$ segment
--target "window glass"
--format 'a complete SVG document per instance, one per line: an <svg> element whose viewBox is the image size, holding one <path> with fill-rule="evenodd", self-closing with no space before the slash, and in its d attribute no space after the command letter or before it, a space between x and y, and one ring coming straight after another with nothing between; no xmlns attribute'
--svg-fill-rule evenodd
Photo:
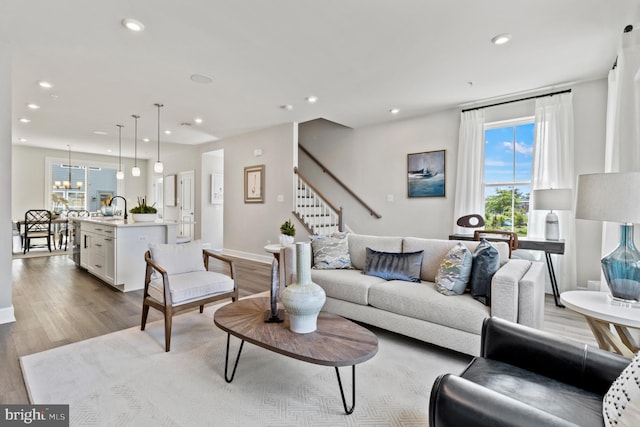
<svg viewBox="0 0 640 427"><path fill-rule="evenodd" d="M51 166L52 187L51 208L54 212L58 213L68 209L75 210L81 210L86 209L92 211L100 211L101 204L109 197L117 194L116 168L70 165L66 163L53 162Z"/></svg>
<svg viewBox="0 0 640 427"><path fill-rule="evenodd" d="M531 189L531 182L534 138L534 124L530 122L506 126L496 126L488 125L485 131L485 161L484 165L485 195L485 216L487 229L499 229L517 232L521 236L527 236L529 204L529 197Z"/></svg>

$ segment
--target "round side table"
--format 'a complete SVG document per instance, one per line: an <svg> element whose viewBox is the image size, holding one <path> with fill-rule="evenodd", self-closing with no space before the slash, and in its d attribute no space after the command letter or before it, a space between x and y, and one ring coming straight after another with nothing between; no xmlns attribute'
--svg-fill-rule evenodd
<svg viewBox="0 0 640 427"><path fill-rule="evenodd" d="M618 353L632 359L640 348L628 328L640 329L640 307L632 307L625 304L619 304L611 300L608 292L586 291L569 291L561 293L560 299L566 307L585 316L586 320L596 339L600 348ZM613 333L612 328L616 331L617 335Z"/></svg>

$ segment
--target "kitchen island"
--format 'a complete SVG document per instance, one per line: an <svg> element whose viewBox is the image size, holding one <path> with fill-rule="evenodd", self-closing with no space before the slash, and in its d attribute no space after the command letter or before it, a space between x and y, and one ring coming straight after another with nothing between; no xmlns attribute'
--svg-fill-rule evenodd
<svg viewBox="0 0 640 427"><path fill-rule="evenodd" d="M130 219L125 220L118 217L88 217L86 218L70 218L72 234L72 246L70 256L78 265L108 284L123 292L141 289L144 287L145 266L144 255L150 243L175 243L178 223L172 222L153 221L147 222L135 222Z"/></svg>

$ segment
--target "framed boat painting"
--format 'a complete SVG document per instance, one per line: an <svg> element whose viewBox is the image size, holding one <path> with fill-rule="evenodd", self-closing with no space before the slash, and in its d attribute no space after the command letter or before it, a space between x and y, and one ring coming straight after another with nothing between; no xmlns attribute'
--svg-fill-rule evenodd
<svg viewBox="0 0 640 427"><path fill-rule="evenodd" d="M445 197L445 150L434 151L408 154L407 172L408 192L408 198L421 197Z"/></svg>

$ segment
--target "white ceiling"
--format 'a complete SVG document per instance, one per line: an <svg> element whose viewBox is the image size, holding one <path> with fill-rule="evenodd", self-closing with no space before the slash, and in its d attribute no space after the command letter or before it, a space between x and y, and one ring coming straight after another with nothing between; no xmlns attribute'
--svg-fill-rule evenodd
<svg viewBox="0 0 640 427"><path fill-rule="evenodd" d="M604 77L612 66L624 25L640 22L640 0L225 0L3 0L0 6L0 41L8 44L12 54L13 120L13 143L71 150L117 155L117 124L123 124L123 155L133 157L133 114L140 115L138 157L153 158L156 152L157 111L153 103L162 102L161 125L174 133L160 136L163 143L198 144L281 123L310 120L321 117L351 127L402 119L464 104ZM139 19L146 27L143 33L130 33L121 24L123 17ZM512 42L495 47L489 40L498 33L512 33ZM212 77L210 85L191 82L190 76L197 73ZM55 87L44 91L35 84L40 80L50 80ZM311 94L320 98L314 105L304 101ZM35 102L42 108L32 112L25 104ZM390 108L400 108L398 116L389 114ZM290 112L279 107L287 103L294 107ZM194 116L203 118L203 124L193 124ZM32 120L28 124L18 122L21 116ZM95 135L94 130L107 131L108 135Z"/></svg>

